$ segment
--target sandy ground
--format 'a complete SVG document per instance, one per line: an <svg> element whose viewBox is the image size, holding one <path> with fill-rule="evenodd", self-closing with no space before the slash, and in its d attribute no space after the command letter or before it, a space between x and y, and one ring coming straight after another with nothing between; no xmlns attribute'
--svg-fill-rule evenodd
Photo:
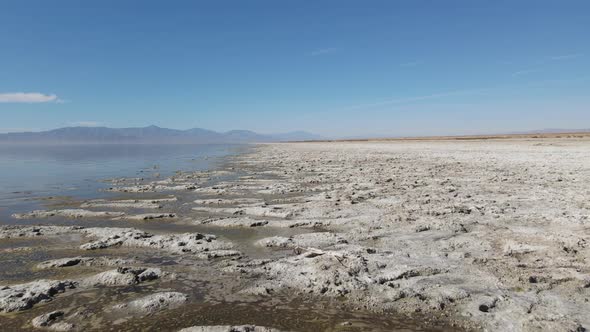
<svg viewBox="0 0 590 332"><path fill-rule="evenodd" d="M232 330L231 325L257 324L285 330L312 330L353 331L395 330L386 321L408 316L406 330L430 329L439 322L469 330L508 331L584 331L590 327L590 219L590 139L574 138L515 139L289 143L260 145L228 161L221 169L203 172L184 172L162 181L117 181L109 191L122 195L116 199L55 204L43 211L21 211L13 216L23 223L40 223L44 226L0 226L0 246L3 256L35 261L35 267L19 267L0 288L0 321L9 315L13 325L25 329L79 330L116 324L131 330L170 320L175 327L190 327L196 314L223 303L225 310L238 311L232 302L253 303L260 300L282 309L280 298L326 304L325 311L336 302L341 313L350 310L366 313L363 320L341 314L322 325L303 325L302 318L277 320L249 314L242 317L225 316L191 330L205 331ZM84 310L77 306L76 293L102 292L102 302ZM305 316L323 312L305 304ZM126 293L107 300L123 286ZM117 313L104 316L102 306ZM378 316L381 326L370 325Z"/></svg>

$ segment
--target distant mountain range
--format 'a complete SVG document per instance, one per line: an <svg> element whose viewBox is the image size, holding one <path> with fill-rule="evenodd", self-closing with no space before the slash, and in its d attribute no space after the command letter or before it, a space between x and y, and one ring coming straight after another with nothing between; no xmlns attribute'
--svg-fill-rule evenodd
<svg viewBox="0 0 590 332"><path fill-rule="evenodd" d="M159 143L166 144L209 143L245 143L268 142L313 140L322 139L322 137L304 131L300 131L278 134L261 134L246 130L234 130L222 133L199 128L184 130L169 129L156 126L138 128L118 128L96 127L68 127L40 132L28 132L0 134L0 143L44 143L48 144L71 143Z"/></svg>
<svg viewBox="0 0 590 332"><path fill-rule="evenodd" d="M376 135L368 136L329 138L303 131L274 134L261 134L247 130L234 130L226 132L219 132L198 128L182 130L163 128L154 125L146 127L136 128L81 127L68 127L39 132L24 132L0 134L0 143L23 144L86 144L107 143L152 144L187 144L244 143L253 143L339 139L366 139L371 137L388 138L402 137L391 135ZM590 132L590 129L543 129L506 133L499 135L514 134L540 134L563 133Z"/></svg>

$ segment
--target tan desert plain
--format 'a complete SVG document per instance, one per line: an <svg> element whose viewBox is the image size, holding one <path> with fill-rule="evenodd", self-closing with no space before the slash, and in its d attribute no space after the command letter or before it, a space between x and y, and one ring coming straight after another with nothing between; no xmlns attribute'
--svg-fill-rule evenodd
<svg viewBox="0 0 590 332"><path fill-rule="evenodd" d="M82 200L62 197L46 198L44 210L24 211L13 216L23 224L0 227L0 262L2 269L0 291L0 330L97 331L153 330L186 331L586 331L590 326L590 134L567 134L348 141L278 143L254 145L241 154L226 157L214 170L178 173L167 179L112 178L108 198Z"/></svg>

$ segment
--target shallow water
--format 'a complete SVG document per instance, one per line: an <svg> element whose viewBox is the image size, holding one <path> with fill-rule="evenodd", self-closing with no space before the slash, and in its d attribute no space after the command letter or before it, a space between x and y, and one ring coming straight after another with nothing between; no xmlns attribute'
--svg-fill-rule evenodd
<svg viewBox="0 0 590 332"><path fill-rule="evenodd" d="M84 145L12 145L0 144L0 224L5 223L8 216L16 210L24 211L38 206L36 199L43 197L68 196L77 198L100 198L110 194L97 191L110 185L99 180L123 177L136 177L153 179L159 176L164 178L180 170L205 170L215 166L219 162L219 158L246 149L244 145L189 145L108 144Z"/></svg>
<svg viewBox="0 0 590 332"><path fill-rule="evenodd" d="M338 300L292 298L277 294L270 298L235 296L249 278L222 273L206 261L185 260L181 256L135 248L114 248L91 251L80 251L79 244L88 241L78 234L37 239L0 239L0 286L44 279L73 279L107 270L113 267L72 267L57 269L39 270L36 265L45 260L79 256L104 256L133 258L145 265L161 267L168 272L177 274L179 278L169 281L162 280L133 286L110 288L106 287L65 292L49 303L35 305L32 309L17 313L0 315L0 330L31 330L31 318L55 310L87 312L93 330L142 331L173 331L193 325L234 325L253 324L277 328L287 331L449 331L448 328L425 328L422 320L402 318L390 313L382 314L353 310ZM242 151L245 147L231 146L105 146L75 147L0 147L0 224L43 225L77 225L89 227L133 227L152 233L176 233L197 232L211 234L233 243L249 259L285 257L293 250L278 250L253 245L257 240L271 236L289 236L301 233L323 231L316 229L262 227L248 228L226 228L198 224L198 220L209 217L191 210L193 200L203 198L192 192L127 194L98 192L108 185L99 181L108 178L133 177L153 178L157 172L163 179L178 170L204 170L222 165L224 156ZM38 208L60 208L77 207L81 200L92 198L159 198L173 193L179 201L166 204L166 212L178 213L179 218L172 220L134 221L94 218L76 219L58 218L19 220L10 217L10 213L27 211ZM190 299L188 305L143 317L128 317L111 309L114 305L158 291L177 291L187 294ZM132 209L122 209L126 212L139 212Z"/></svg>
<svg viewBox="0 0 590 332"><path fill-rule="evenodd" d="M173 331L184 327L198 325L242 325L246 322L253 325L269 326L287 331L324 331L328 332L345 331L371 331L376 332L399 331L425 331L434 332L451 331L447 328L426 327L420 328L416 320L398 319L393 315L387 313L379 315L362 311L353 311L346 309L335 301L288 299L275 298L274 300L254 302L241 302L210 304L206 305L196 304L174 310L174 316L181 319L173 319L168 315L159 315L142 320L132 320L117 327L121 330L169 330Z"/></svg>

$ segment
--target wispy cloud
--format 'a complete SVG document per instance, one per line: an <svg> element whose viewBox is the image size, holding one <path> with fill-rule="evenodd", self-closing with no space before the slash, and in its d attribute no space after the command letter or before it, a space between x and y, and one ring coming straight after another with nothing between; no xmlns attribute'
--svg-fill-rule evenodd
<svg viewBox="0 0 590 332"><path fill-rule="evenodd" d="M308 54L312 56L316 56L323 55L336 52L337 49L335 48L321 48L323 49L318 49L309 53Z"/></svg>
<svg viewBox="0 0 590 332"><path fill-rule="evenodd" d="M590 76L579 76L579 77L564 79L548 79L531 81L528 85L532 86L543 85L565 84L580 83L584 82L585 83L590 81Z"/></svg>
<svg viewBox="0 0 590 332"><path fill-rule="evenodd" d="M12 92L10 93L0 93L0 103L41 103L60 102L60 99L54 94L47 94L32 92L34 93L16 92Z"/></svg>
<svg viewBox="0 0 590 332"><path fill-rule="evenodd" d="M538 59L538 60L527 65L524 66L530 68L526 69L520 70L512 73L513 78L514 77L531 74L532 73L541 71L541 69L552 64L554 62L561 61L565 61L585 56L581 53L572 53L570 54L565 54L549 56L546 56L543 58ZM507 62L504 64L512 64L511 62Z"/></svg>
<svg viewBox="0 0 590 332"><path fill-rule="evenodd" d="M529 69L525 70L520 70L513 73L512 74L513 77L515 77L529 74L540 71L538 70L540 69Z"/></svg>
<svg viewBox="0 0 590 332"><path fill-rule="evenodd" d="M104 125L102 124L104 123L93 121L79 121L75 122L71 122L67 124L70 126L87 127L96 127Z"/></svg>
<svg viewBox="0 0 590 332"><path fill-rule="evenodd" d="M554 61L563 60L567 60L581 57L584 55L580 53L576 53L574 54L569 54L553 56L550 57L551 60L556 60Z"/></svg>
<svg viewBox="0 0 590 332"><path fill-rule="evenodd" d="M413 62L408 62L400 64L400 67L412 67L420 65L424 62L421 61L411 61Z"/></svg>
<svg viewBox="0 0 590 332"><path fill-rule="evenodd" d="M412 97L392 99L369 103L353 105L339 109L341 110L353 110L369 108L388 105L393 105L404 104L421 101L456 96L467 95L480 94L488 89L469 89L467 90L459 90L440 93L435 93L431 94Z"/></svg>

